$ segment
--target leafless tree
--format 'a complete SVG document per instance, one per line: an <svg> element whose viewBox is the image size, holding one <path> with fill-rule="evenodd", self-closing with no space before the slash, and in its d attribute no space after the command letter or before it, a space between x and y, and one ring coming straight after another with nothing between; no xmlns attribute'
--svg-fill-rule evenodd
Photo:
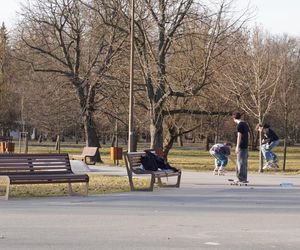
<svg viewBox="0 0 300 250"><path fill-rule="evenodd" d="M24 7L22 13L23 19L20 25L22 42L29 48L28 53L25 58L21 58L32 64L33 71L60 75L69 80L76 92L81 111L82 112L78 115L82 117L86 139L87 146L99 146L99 143L96 132L94 119L96 90L101 88L103 76L112 65L113 59L119 50L124 38L119 36L117 30L103 25L102 17L113 23L118 19L113 12L104 11L101 18L94 15L77 0L34 0L32 4Z"/></svg>
<svg viewBox="0 0 300 250"><path fill-rule="evenodd" d="M288 129L290 125L291 118L290 116L299 109L297 95L297 85L300 81L299 69L300 59L300 50L299 45L295 39L285 36L279 40L279 48L284 57L282 74L281 73L280 83L277 95L279 102L277 102L278 118L283 120L284 134L284 152L283 167L283 171L285 171L286 167L287 150L288 144L289 133Z"/></svg>
<svg viewBox="0 0 300 250"><path fill-rule="evenodd" d="M225 93L224 97L236 103L236 106L250 116L256 119L257 123L263 123L266 116L274 107L276 99L276 93L279 85L283 67L283 58L278 49L278 45L272 37L258 29L254 29L252 34L246 33L244 34L240 44L231 50L228 58L230 62L223 72L224 79L220 79L218 87ZM260 154L261 161L260 162L259 171L262 171L262 159Z"/></svg>
<svg viewBox="0 0 300 250"><path fill-rule="evenodd" d="M12 81L12 77L14 73L12 64L11 55L11 49L9 45L8 33L4 24L0 28L0 107L1 105L0 123L1 135L6 135L13 129L18 125L16 124L19 108L16 101L18 97L14 92Z"/></svg>

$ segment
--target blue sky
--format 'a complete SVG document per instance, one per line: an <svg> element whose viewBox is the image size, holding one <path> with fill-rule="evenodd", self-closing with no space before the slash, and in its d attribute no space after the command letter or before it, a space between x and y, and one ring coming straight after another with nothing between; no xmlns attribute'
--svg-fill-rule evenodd
<svg viewBox="0 0 300 250"><path fill-rule="evenodd" d="M235 3L239 9L241 8L245 8L249 3L255 10L254 18L252 20L249 24L250 26L256 24L263 27L267 30L274 34L280 34L287 33L287 34L300 37L300 0L287 0L283 1L277 0L236 0ZM0 20L1 24L4 21L6 25L9 29L13 27L16 17L15 12L18 10L19 2L24 2L25 4L26 0L1 0L2 4L0 10Z"/></svg>

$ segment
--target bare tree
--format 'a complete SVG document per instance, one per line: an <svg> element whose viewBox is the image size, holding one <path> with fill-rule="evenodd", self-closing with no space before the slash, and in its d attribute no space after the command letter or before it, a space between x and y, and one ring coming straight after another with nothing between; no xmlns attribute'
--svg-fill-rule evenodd
<svg viewBox="0 0 300 250"><path fill-rule="evenodd" d="M86 137L86 142L87 146L99 146L99 143L96 132L94 119L96 90L103 84L103 76L111 66L114 57L119 50L123 42L123 38L118 35L117 31L110 26L108 30L101 20L90 13L88 9L77 0L36 0L30 5L24 7L22 15L23 19L21 25L21 37L24 44L30 49L27 54L25 60L31 64L34 71L60 75L69 80L76 92L80 107L82 120ZM104 12L104 17L114 24L116 17L113 13Z"/></svg>
<svg viewBox="0 0 300 250"><path fill-rule="evenodd" d="M285 36L279 42L280 50L284 57L282 74L280 80L279 90L277 94L278 99L277 108L279 112L278 118L282 117L284 128L284 150L283 167L283 171L285 171L286 167L287 150L288 144L288 140L289 134L288 129L291 118L290 119L291 114L295 112L299 108L297 104L298 102L297 95L297 91L296 84L300 82L299 68L300 58L300 53L299 46L296 40L292 38Z"/></svg>
<svg viewBox="0 0 300 250"><path fill-rule="evenodd" d="M1 105L0 123L1 135L7 135L11 129L16 128L17 124L16 124L19 108L19 107L16 101L18 97L14 92L12 81L13 72L12 65L13 63L11 59L11 50L8 39L8 34L6 28L4 24L0 27L0 107Z"/></svg>
<svg viewBox="0 0 300 250"><path fill-rule="evenodd" d="M232 49L228 55L230 62L223 72L224 78L220 79L218 87L225 93L224 97L236 103L236 106L255 119L256 119L257 123L263 123L266 116L274 107L276 99L276 93L279 84L283 66L283 59L276 42L269 36L258 29L255 29L252 34L244 34L243 39L239 46ZM260 153L260 162L259 171L262 172L262 158ZM260 143L261 141L261 133L260 135Z"/></svg>

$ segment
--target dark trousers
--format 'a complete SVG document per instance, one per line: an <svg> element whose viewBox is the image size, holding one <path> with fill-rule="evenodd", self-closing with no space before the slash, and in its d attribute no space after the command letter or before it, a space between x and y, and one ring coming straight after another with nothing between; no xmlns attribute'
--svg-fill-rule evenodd
<svg viewBox="0 0 300 250"><path fill-rule="evenodd" d="M236 174L239 181L247 181L247 177L248 161L248 149L240 149L240 150L237 155L237 159Z"/></svg>

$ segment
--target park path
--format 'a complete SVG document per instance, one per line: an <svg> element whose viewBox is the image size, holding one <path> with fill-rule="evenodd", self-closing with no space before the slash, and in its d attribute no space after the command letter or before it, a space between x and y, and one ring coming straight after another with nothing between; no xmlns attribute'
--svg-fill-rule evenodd
<svg viewBox="0 0 300 250"><path fill-rule="evenodd" d="M134 192L76 197L26 198L9 200L0 202L0 249L28 249L35 250L52 249L100 249L127 250L187 249L236 249L240 250L261 249L298 249L300 241L300 181L298 176L287 176L280 174L249 174L250 185L246 187L228 186L226 179L234 174L229 172L226 176L214 176L209 172L191 172L183 171L182 188L159 188L152 192ZM91 173L126 175L125 168L103 166L91 166ZM284 181L292 182L294 186L286 187L279 186Z"/></svg>

